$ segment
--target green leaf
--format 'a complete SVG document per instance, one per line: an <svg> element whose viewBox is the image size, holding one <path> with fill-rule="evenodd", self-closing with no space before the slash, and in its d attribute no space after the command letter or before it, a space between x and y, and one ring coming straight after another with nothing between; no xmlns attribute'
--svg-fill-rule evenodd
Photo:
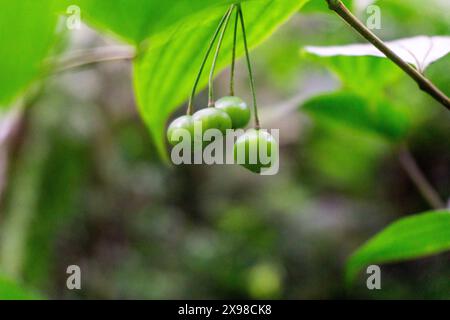
<svg viewBox="0 0 450 320"><path fill-rule="evenodd" d="M14 281L4 276L0 275L0 300L33 300L40 299L39 295L36 294L28 290Z"/></svg>
<svg viewBox="0 0 450 320"><path fill-rule="evenodd" d="M158 150L161 155L167 157L164 141L164 127L169 116L182 102L187 100L207 46L220 18L226 10L226 5L208 10L201 18L189 21L173 30L168 38L151 42L147 52L135 61L134 70L134 84L140 113L155 139ZM306 0L292 0L274 1L264 0L243 3L243 8L248 29L248 39L250 47L254 47L268 37L306 2ZM232 32L228 31L226 35L218 63L218 71L231 62ZM200 83L200 88L207 83L207 72L204 73ZM243 54L243 48L240 44L237 53L239 57ZM206 103L202 104L197 102L196 109L204 107ZM242 43L241 34L238 39L238 43Z"/></svg>
<svg viewBox="0 0 450 320"><path fill-rule="evenodd" d="M302 51L302 54L313 61L323 65L338 77L341 82L344 89L354 92L361 96L368 98L372 101L376 99L385 99L388 91L400 80L405 77L401 69L387 59L377 57L361 56L343 56L321 57Z"/></svg>
<svg viewBox="0 0 450 320"><path fill-rule="evenodd" d="M38 77L43 68L42 61L47 55L54 42L57 19L56 6L53 0L26 0L18 1L0 0L0 37L1 41L0 60L0 107L8 105L34 80Z"/></svg>
<svg viewBox="0 0 450 320"><path fill-rule="evenodd" d="M406 134L408 127L408 120L403 110L396 107L384 101L371 102L354 93L343 91L317 96L309 100L303 105L302 109L310 114L315 118L322 121L340 124L357 130L380 135L386 138L396 140L401 138Z"/></svg>
<svg viewBox="0 0 450 320"><path fill-rule="evenodd" d="M348 283L352 282L362 268L370 264L374 264L399 261L423 257L446 251L450 249L450 210L440 210L438 211L432 211L403 218L393 223L376 235L354 253L348 261L346 271L346 279Z"/></svg>
<svg viewBox="0 0 450 320"><path fill-rule="evenodd" d="M86 19L98 28L111 32L128 42L138 44L151 36L164 32L178 24L193 19L204 19L208 10L229 5L236 2L232 0L184 0L170 1L148 0L110 0L106 1L90 0L66 0L68 4L75 4L80 7L84 19Z"/></svg>
<svg viewBox="0 0 450 320"><path fill-rule="evenodd" d="M381 115L383 111L386 117L392 112L393 120L389 117L385 118L386 124L383 125L389 128L390 124L394 124L393 128L388 129L392 134L387 136L392 138L399 139L406 133L407 129L416 125L422 121L423 117L427 112L428 108L424 108L424 104L420 100L423 95L417 88L416 84L399 68L389 60L383 58L366 56L357 56L353 57L343 56L319 57L303 51L304 56L314 62L324 66L337 76L340 81L342 86L341 91L350 93L358 96L366 101L366 104L370 105L372 113L379 113L378 120L381 121ZM388 105L386 109L377 111L378 108Z"/></svg>

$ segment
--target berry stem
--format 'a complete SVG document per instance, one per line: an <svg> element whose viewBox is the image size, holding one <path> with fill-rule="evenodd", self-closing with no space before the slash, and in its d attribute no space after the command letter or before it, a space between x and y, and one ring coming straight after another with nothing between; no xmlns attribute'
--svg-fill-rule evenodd
<svg viewBox="0 0 450 320"><path fill-rule="evenodd" d="M226 18L229 14L229 13L231 9L230 7L221 19L218 26L215 31L214 35L209 44L207 51L203 60L192 90L187 109L187 115L192 115L193 111L193 103L195 96L197 87L201 77L201 75L208 58L216 39L224 23Z"/></svg>
<svg viewBox="0 0 450 320"><path fill-rule="evenodd" d="M217 61L223 41L224 36L229 23L230 17L234 9L234 5L231 5L231 6L227 12L226 15L222 30L220 33L219 39L213 59L209 77L209 85L208 98L209 96L208 103L208 107L213 107L214 105L214 86L213 84L215 68L216 68Z"/></svg>
<svg viewBox="0 0 450 320"><path fill-rule="evenodd" d="M250 81L251 90L253 99L254 114L255 126L256 129L260 129L260 124L258 115L258 111L256 95L255 88L253 73L250 58L245 28L245 24L243 14L242 8L240 4L238 4L238 11L240 19L243 36L244 45L249 75Z"/></svg>
<svg viewBox="0 0 450 320"><path fill-rule="evenodd" d="M234 28L233 37L232 58L231 66L230 81L230 96L234 96L235 93L234 89L235 69L236 51L237 35L237 31L239 19L239 10L236 10L236 14Z"/></svg>

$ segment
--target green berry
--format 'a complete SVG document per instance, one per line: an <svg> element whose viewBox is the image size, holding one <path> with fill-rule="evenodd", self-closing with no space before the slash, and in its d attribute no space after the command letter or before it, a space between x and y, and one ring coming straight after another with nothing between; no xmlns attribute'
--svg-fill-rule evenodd
<svg viewBox="0 0 450 320"><path fill-rule="evenodd" d="M221 133L225 134L227 129L232 129L232 122L230 118L226 112L222 110L216 108L212 108L208 107L208 108L197 111L192 117L195 124L197 121L201 122L202 133L204 134L206 130L211 129L218 129Z"/></svg>
<svg viewBox="0 0 450 320"><path fill-rule="evenodd" d="M180 137L176 139L175 138L176 134L181 136L182 130L186 130L189 132L191 140L191 144L194 140L194 122L193 117L189 115L185 115L178 118L173 121L169 126L167 131L167 135L169 143L173 146L177 144L182 141L183 138Z"/></svg>
<svg viewBox="0 0 450 320"><path fill-rule="evenodd" d="M234 96L225 96L215 102L215 107L224 111L229 115L232 121L232 128L235 129L240 128L244 128L248 123L250 119L251 115L250 110L245 102L241 98Z"/></svg>
<svg viewBox="0 0 450 320"><path fill-rule="evenodd" d="M234 146L234 160L249 170L256 173L261 173L262 168L268 168L272 166L273 162L278 160L278 146L273 136L267 132L255 129L251 129L238 138ZM267 157L260 157L260 146L265 147ZM250 152L257 152L253 157L250 156ZM245 158L239 154L244 150ZM271 159L268 163L264 163L267 159ZM244 163L239 163L240 159L242 159Z"/></svg>

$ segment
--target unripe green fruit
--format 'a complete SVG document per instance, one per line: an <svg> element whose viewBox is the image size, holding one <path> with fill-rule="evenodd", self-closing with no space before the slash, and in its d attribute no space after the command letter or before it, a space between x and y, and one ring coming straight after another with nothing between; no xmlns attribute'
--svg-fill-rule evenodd
<svg viewBox="0 0 450 320"><path fill-rule="evenodd" d="M228 114L232 121L232 128L235 129L240 128L244 128L248 123L250 119L251 115L250 110L245 102L241 98L234 96L225 96L215 102L215 107L224 111Z"/></svg>
<svg viewBox="0 0 450 320"><path fill-rule="evenodd" d="M179 137L175 140L175 136L181 136L183 130L187 130L189 132L192 144L194 140L194 121L192 116L188 115L184 115L174 120L169 126L167 132L167 136L169 143L173 146L177 144L183 140L183 138Z"/></svg>
<svg viewBox="0 0 450 320"><path fill-rule="evenodd" d="M265 131L255 129L251 129L238 138L234 146L234 158L236 162L251 171L259 174L263 168L270 168L278 158L278 144L272 135ZM266 156L260 157L260 147L266 150ZM239 154L244 150L245 158ZM253 156L249 155L252 151L257 153ZM271 160L267 163L263 163L267 159ZM238 162L242 159L244 163Z"/></svg>
<svg viewBox="0 0 450 320"><path fill-rule="evenodd" d="M217 129L223 134L225 134L227 129L232 129L232 122L230 118L226 112L222 110L215 108L209 107L198 111L192 116L192 118L195 124L197 121L201 122L202 133L204 134L206 130L213 129Z"/></svg>

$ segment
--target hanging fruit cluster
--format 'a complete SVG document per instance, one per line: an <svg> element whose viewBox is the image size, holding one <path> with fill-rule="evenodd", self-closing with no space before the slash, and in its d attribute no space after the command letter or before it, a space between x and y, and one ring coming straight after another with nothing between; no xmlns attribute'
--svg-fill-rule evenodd
<svg viewBox="0 0 450 320"><path fill-rule="evenodd" d="M167 132L169 143L174 146L180 142L173 137L181 137L180 130L189 132L192 146L194 142L194 123L200 123L202 132L212 129L218 129L222 134L226 134L226 130L243 128L247 126L251 117L250 109L244 100L234 94L234 81L237 35L239 23L241 28L253 100L254 127L238 138L234 146L234 158L237 159L238 150L245 150L245 160L243 166L253 172L260 173L262 169L270 167L272 163L266 163L261 160L258 152L255 160L251 161L250 151L259 149L264 143L267 157L277 156L278 146L272 135L265 131L260 130L257 102L253 75L248 47L243 11L240 4L233 4L225 13L214 33L202 63L194 84L185 115L174 120L169 126ZM230 94L215 101L214 97L213 82L216 64L227 28L234 11L235 13L232 56L230 83ZM218 40L209 76L208 93L208 107L193 113L193 105L197 87L202 73L217 38Z"/></svg>

